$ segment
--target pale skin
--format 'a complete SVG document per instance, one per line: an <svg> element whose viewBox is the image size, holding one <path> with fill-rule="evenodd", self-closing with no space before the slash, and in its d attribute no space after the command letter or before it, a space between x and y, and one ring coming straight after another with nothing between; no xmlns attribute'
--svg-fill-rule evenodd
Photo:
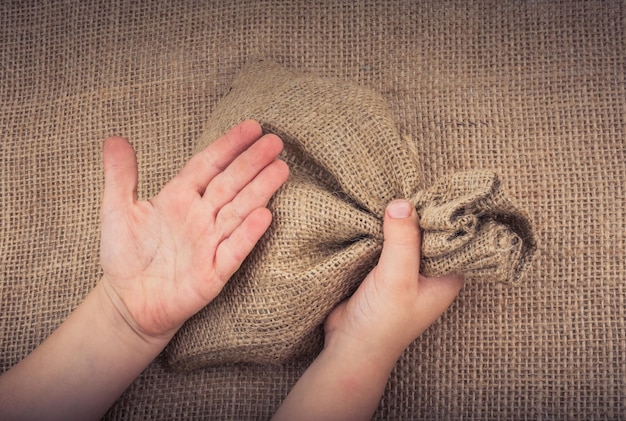
<svg viewBox="0 0 626 421"><path fill-rule="evenodd" d="M385 212L383 228L384 234L384 246L377 266L370 272L352 297L342 303L331 312L325 323L325 344L323 350L295 385L272 420L370 420L377 407L392 369L404 350L443 313L452 302L464 284L461 276L447 276L436 278L429 278L419 275L421 238L416 211L408 201L398 200L390 203Z"/></svg>
<svg viewBox="0 0 626 421"><path fill-rule="evenodd" d="M263 135L258 123L245 120L192 159L151 201L137 200L137 164L133 148L123 138L108 138L104 145L105 189L102 208L101 280L81 304L57 330L27 357L0 377L0 419L98 419L162 350L185 321L215 298L269 226L272 216L266 206L270 198L287 179L289 170L278 157L283 145L275 135ZM385 243L379 263L349 300L339 305L329 316L325 324L326 338L324 349L292 390L274 417L278 419L370 419L376 409L391 369L404 349L448 307L462 286L462 279L458 277L431 279L419 276L419 231L416 211L409 205L406 218L397 212L409 202L395 201L386 211L384 226Z"/></svg>

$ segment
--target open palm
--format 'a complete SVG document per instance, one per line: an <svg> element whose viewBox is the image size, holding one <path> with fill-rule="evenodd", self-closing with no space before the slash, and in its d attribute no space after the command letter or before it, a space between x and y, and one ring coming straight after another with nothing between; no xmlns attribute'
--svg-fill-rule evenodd
<svg viewBox="0 0 626 421"><path fill-rule="evenodd" d="M288 169L285 163L276 158L282 149L282 142L274 135L263 135L260 126L255 121L245 121L235 127L188 162L178 175L174 178L151 201L138 201L136 196L137 180L137 165L133 148L122 138L108 138L104 147L105 188L102 210L101 260L104 273L103 281L109 296L127 320L138 333L152 337L171 337L184 321L214 299L269 226L272 216L265 206L272 195L288 178Z"/></svg>

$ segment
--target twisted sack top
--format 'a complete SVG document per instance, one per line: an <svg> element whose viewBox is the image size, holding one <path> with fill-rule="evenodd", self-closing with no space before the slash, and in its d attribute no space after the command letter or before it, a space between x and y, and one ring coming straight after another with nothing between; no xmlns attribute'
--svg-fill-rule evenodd
<svg viewBox="0 0 626 421"><path fill-rule="evenodd" d="M286 144L282 157L291 167L290 179L274 196L269 205L274 217L271 227L217 298L185 324L168 347L168 362L175 368L186 370L228 362L276 363L318 351L322 344L321 326L328 313L341 301L350 295L375 264L382 248L382 220L387 202L397 198L406 198L416 205L423 231L421 272L429 276L460 272L469 280L518 282L536 247L529 220L507 197L495 172L480 170L456 173L425 189L415 153L410 142L397 133L384 101L379 95L356 85L294 72L270 62L258 61L248 65L237 77L230 92L209 118L207 131L199 139L197 150L202 149L237 123L248 118L259 120L265 132L278 134Z"/></svg>

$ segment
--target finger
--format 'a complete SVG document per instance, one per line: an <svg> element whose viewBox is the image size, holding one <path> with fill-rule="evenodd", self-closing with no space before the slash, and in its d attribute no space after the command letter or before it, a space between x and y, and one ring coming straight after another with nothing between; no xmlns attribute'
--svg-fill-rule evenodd
<svg viewBox="0 0 626 421"><path fill-rule="evenodd" d="M137 198L137 184L138 180L136 155L131 145L124 139L120 137L111 137L105 140L103 150L104 182L105 180L103 203L103 208L110 207L118 207L131 204L135 202Z"/></svg>
<svg viewBox="0 0 626 421"><path fill-rule="evenodd" d="M257 208L246 217L242 224L237 227L230 236L220 243L216 251L215 264L217 274L221 283L225 283L234 273L240 266L270 225L272 218L271 212L266 208Z"/></svg>
<svg viewBox="0 0 626 421"><path fill-rule="evenodd" d="M266 135L261 138L233 161L224 171L213 178L207 187L203 197L211 206L216 213L222 206L230 201L267 166L276 160L283 148L283 143L276 135Z"/></svg>
<svg viewBox="0 0 626 421"><path fill-rule="evenodd" d="M289 170L287 164L280 160L276 160L261 171L251 182L242 189L232 201L222 206L217 215L217 219L216 226L222 230L222 238L229 237L236 228L244 221L247 216L257 208L266 206L272 196L288 178Z"/></svg>
<svg viewBox="0 0 626 421"><path fill-rule="evenodd" d="M215 176L223 171L235 158L248 149L248 147L262 136L262 129L258 122L251 120L245 120L232 128L227 133L190 159L180 172L178 177L185 184L202 194L208 184Z"/></svg>
<svg viewBox="0 0 626 421"><path fill-rule="evenodd" d="M393 282L397 279L412 279L417 282L420 264L420 252L421 238L417 215L414 207L406 200L395 200L388 205L385 214L383 226L384 243L380 259L376 269L380 275L379 279L386 281Z"/></svg>

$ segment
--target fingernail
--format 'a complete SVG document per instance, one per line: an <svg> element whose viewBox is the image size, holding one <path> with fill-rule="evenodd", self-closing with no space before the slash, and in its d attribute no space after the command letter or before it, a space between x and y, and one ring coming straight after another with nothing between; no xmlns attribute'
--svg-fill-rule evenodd
<svg viewBox="0 0 626 421"><path fill-rule="evenodd" d="M389 204L387 210L388 214L391 218L398 219L406 218L410 216L412 211L412 205L408 201L402 200L398 200Z"/></svg>

